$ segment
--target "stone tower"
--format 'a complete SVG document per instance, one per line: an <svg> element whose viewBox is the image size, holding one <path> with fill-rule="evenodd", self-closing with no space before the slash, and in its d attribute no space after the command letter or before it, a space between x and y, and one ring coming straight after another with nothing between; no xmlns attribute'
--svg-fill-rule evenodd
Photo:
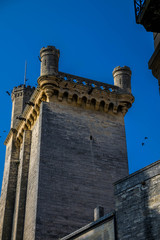
<svg viewBox="0 0 160 240"><path fill-rule="evenodd" d="M118 180L128 175L128 167L124 121L124 117L127 111L131 106L134 100L131 90L131 70L127 67L118 67L113 70L114 85L107 84L61 72L58 71L59 50L51 46L41 49L41 75L38 79L39 85L30 98L30 104L26 105L24 109L20 107L18 114L20 113L22 118L15 124L13 124L5 142L6 146L6 155L5 166L0 205L0 240L35 240L58 239L72 232L93 220L93 209L98 205L104 206L106 212L114 209L114 194L113 183ZM17 111L12 110L12 119L15 119Z"/></svg>
<svg viewBox="0 0 160 240"><path fill-rule="evenodd" d="M26 102L28 102L31 96L35 89L34 87L32 88L29 86L21 85L19 86L14 88L12 92L12 111L11 124L11 128L15 128L16 125L18 121L17 118L18 117L22 114L24 109L26 105Z"/></svg>

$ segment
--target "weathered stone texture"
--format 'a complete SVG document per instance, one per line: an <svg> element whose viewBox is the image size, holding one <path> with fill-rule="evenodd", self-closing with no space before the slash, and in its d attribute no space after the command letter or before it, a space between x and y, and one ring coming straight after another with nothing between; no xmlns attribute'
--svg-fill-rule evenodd
<svg viewBox="0 0 160 240"><path fill-rule="evenodd" d="M1 197L2 204L0 210L1 215L0 240L43 240L58 239L68 234L93 221L93 209L99 205L105 208L105 213L114 209L114 192L113 183L118 180L128 175L128 167L125 132L124 121L124 116L134 101L130 88L131 72L129 68L125 67L119 67L114 70L115 86L64 73L58 71L59 52L55 47L49 46L41 49L41 75L38 79L38 86L33 95L34 88L23 85L13 89L12 94L13 107L12 112L11 129L5 141L7 149L2 198ZM105 238L112 239L105 230L105 226L100 226ZM100 237L98 231L96 237Z"/></svg>
<svg viewBox="0 0 160 240"><path fill-rule="evenodd" d="M12 140L11 138L7 146L5 160L5 164L3 176L3 180L1 192L0 205L0 239L2 239L3 227L4 218L6 202L7 191L8 185L8 181L10 170L10 161L12 145Z"/></svg>
<svg viewBox="0 0 160 240"><path fill-rule="evenodd" d="M16 196L15 207L13 223L12 238L12 240L19 240L23 239L24 220L25 216L26 196L27 191L28 175L29 163L30 157L31 137L31 131L27 130L29 131L25 131L23 141L20 152L20 163L18 171L17 185Z"/></svg>
<svg viewBox="0 0 160 240"><path fill-rule="evenodd" d="M154 48L156 49L160 43L160 34L158 33L153 33L154 39Z"/></svg>
<svg viewBox="0 0 160 240"><path fill-rule="evenodd" d="M15 145L15 141L12 137L10 141L8 144L6 152L5 167L3 180L1 197L0 208L0 239L3 240L10 240L11 238L12 225L14 209L15 197L16 192L17 176L18 166L19 152L19 148Z"/></svg>
<svg viewBox="0 0 160 240"><path fill-rule="evenodd" d="M27 196L26 207L25 218L24 229L24 233L23 240L34 240L35 238L36 215L37 207L37 197L38 185L39 165L40 142L40 138L41 126L40 122L41 120L41 116L36 122L33 128L32 133L31 149L30 156L30 160L28 178ZM47 199L47 194L46 197Z"/></svg>
<svg viewBox="0 0 160 240"><path fill-rule="evenodd" d="M31 88L30 86L27 87L23 85L22 86L16 87L13 89L12 94L12 113L11 124L11 128L15 127L18 121L16 118L20 116L23 112L24 109L26 105L26 102L28 102L35 88Z"/></svg>
<svg viewBox="0 0 160 240"><path fill-rule="evenodd" d="M159 240L160 232L160 161L159 161L131 175L127 178L123 180L116 184L115 192L116 196L116 214L117 224L118 240L126 240L130 239L135 240Z"/></svg>
<svg viewBox="0 0 160 240"><path fill-rule="evenodd" d="M128 168L126 146L125 138L124 121L121 113L116 115L93 111L58 103L42 103L42 126L40 127L41 135L40 158L37 163L38 154L31 152L31 163L30 167L31 171L29 175L34 173L34 181L32 178L32 185L28 187L28 205L30 210L27 215L30 219L25 221L27 225L31 221L31 216L34 217L33 212L29 215L32 210L31 201L37 201L36 236L35 239L57 239L70 233L85 225L93 220L93 209L98 205L104 206L106 212L114 208L113 183L128 174ZM25 232L25 239L33 239L33 237L28 237L30 230ZM36 198L36 183L38 186L38 201ZM37 175L38 163L39 165L39 181ZM37 148L36 144L34 140L34 148ZM31 136L35 137L35 133Z"/></svg>
<svg viewBox="0 0 160 240"><path fill-rule="evenodd" d="M114 214L112 213L110 213L106 215L91 223L85 226L70 234L60 239L63 240L114 240L116 239L115 230L115 221Z"/></svg>
<svg viewBox="0 0 160 240"><path fill-rule="evenodd" d="M46 48L43 47L40 52L41 62L41 75L52 75L56 72L58 72L58 65L59 57L60 53L59 50L52 46L49 46Z"/></svg>
<svg viewBox="0 0 160 240"><path fill-rule="evenodd" d="M109 240L115 240L114 228L114 224L113 220L106 223L103 223L103 224L96 228L92 229L89 231L78 237L72 238L70 239L79 240L106 240L104 239Z"/></svg>

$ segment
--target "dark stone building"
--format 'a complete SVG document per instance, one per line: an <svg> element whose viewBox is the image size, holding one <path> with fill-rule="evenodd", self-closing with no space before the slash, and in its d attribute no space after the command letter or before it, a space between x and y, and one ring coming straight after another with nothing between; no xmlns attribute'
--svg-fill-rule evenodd
<svg viewBox="0 0 160 240"><path fill-rule="evenodd" d="M131 71L127 66L115 68L113 72L114 85L107 84L61 72L58 70L59 50L51 46L41 49L41 75L38 79L38 87L34 89L23 85L13 89L12 96L13 106L12 110L11 129L6 139L6 157L0 205L0 240L48 240L52 239L73 240L159 240L160 232L160 160L128 176L128 165L124 121L124 117L127 111L132 105L134 98L131 92ZM149 67L160 83L160 27L159 1L147 0L135 0L136 21L144 26L146 30L154 32L155 51L149 62Z"/></svg>
<svg viewBox="0 0 160 240"><path fill-rule="evenodd" d="M125 131L124 120L124 116L133 103L134 98L131 92L131 70L127 67L116 67L113 72L114 85L107 84L64 73L58 71L59 50L49 45L47 48L42 48L40 53L41 57L41 75L38 79L39 88L33 89L29 87L21 86L14 88L12 94L13 108L12 112L11 129L5 142L6 146L6 157L4 175L2 189L0 211L0 239L10 240L27 239L58 239L84 226L93 220L93 209L98 205L104 206L106 212L113 211L115 207L114 190L113 183L128 175L128 166Z"/></svg>

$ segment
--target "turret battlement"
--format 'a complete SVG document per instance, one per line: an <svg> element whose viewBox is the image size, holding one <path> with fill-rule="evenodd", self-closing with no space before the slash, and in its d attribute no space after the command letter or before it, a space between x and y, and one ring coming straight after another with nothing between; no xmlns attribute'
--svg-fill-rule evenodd
<svg viewBox="0 0 160 240"><path fill-rule="evenodd" d="M40 76L38 79L38 83L41 89L44 90L48 102L57 100L62 102L64 100L68 102L69 104L74 103L74 105L86 107L88 109L96 110L100 110L106 112L110 111L114 113L122 112L124 116L128 110L131 106L134 100L133 95L125 88L121 88L118 86L111 85L96 81L60 72L59 72L53 76Z"/></svg>
<svg viewBox="0 0 160 240"><path fill-rule="evenodd" d="M17 119L23 112L26 105L26 102L29 101L29 100L35 89L35 87L28 86L22 85L17 86L19 87L14 87L12 93L11 97L12 99L12 111L11 124L11 128L15 127L18 121L18 119Z"/></svg>
<svg viewBox="0 0 160 240"><path fill-rule="evenodd" d="M66 99L68 103L74 102L74 105L76 102L78 106L85 106L89 108L97 110L102 109L106 112L112 110L114 114L122 110L123 116L127 112L128 108L130 108L134 100L134 98L131 92L131 72L130 68L126 66L122 67L119 66L114 69L113 73L114 81L114 85L112 85L77 76L61 72L58 71L59 50L51 46L46 47L48 48L42 48L40 52L41 60L41 75L38 79L38 83L40 87L44 92L47 98L47 102L54 101L56 97L59 101L63 101L63 99Z"/></svg>
<svg viewBox="0 0 160 240"><path fill-rule="evenodd" d="M35 89L35 87L27 86L23 85L19 85L19 86L13 88L11 98L12 96L12 102L14 98L20 97L24 95L29 96L31 96Z"/></svg>

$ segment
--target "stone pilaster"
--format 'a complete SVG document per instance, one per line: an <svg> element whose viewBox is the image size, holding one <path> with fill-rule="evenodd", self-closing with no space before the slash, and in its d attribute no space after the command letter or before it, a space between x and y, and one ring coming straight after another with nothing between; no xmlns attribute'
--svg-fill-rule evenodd
<svg viewBox="0 0 160 240"><path fill-rule="evenodd" d="M20 152L20 162L18 172L17 181L17 185L16 196L14 213L13 224L12 236L12 240L22 240L23 238L24 224L25 214L26 202L27 190L28 178L29 164L30 158L31 142L31 138L32 134L30 130L26 130L24 133L23 143L22 144Z"/></svg>
<svg viewBox="0 0 160 240"><path fill-rule="evenodd" d="M17 178L18 169L19 163L19 147L16 143L16 131L12 129L12 135L7 145L4 174L1 194L0 207L0 240L11 240L12 227L13 221L14 208L16 192Z"/></svg>

